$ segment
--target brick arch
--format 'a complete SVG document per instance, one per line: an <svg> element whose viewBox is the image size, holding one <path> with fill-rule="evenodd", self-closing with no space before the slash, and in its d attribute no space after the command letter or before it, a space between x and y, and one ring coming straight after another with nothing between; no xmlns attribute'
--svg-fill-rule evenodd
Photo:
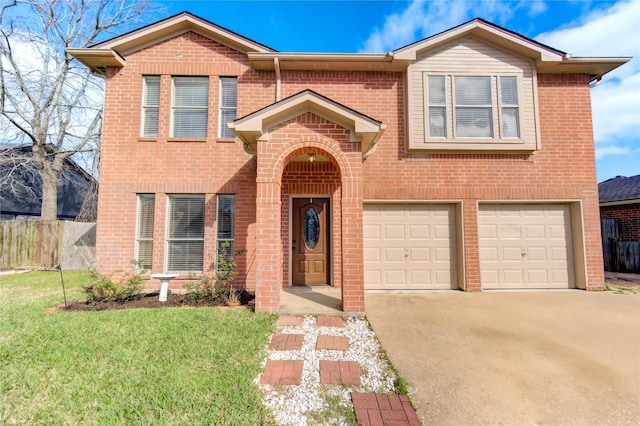
<svg viewBox="0 0 640 426"><path fill-rule="evenodd" d="M280 179L287 164L295 157L300 155L312 153L329 157L329 161L335 166L340 174L342 182L343 181L354 176L349 162L336 144L325 138L318 137L312 138L305 138L293 141L285 147L276 155L276 159L273 165L270 169L272 175L268 177L274 182Z"/></svg>

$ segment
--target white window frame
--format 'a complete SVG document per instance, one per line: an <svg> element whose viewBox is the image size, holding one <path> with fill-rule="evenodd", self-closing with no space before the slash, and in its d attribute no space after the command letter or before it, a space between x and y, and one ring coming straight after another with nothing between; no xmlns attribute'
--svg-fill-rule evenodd
<svg viewBox="0 0 640 426"><path fill-rule="evenodd" d="M143 76L143 88L141 112L141 124L140 133L141 137L145 137L154 138L158 137L159 120L160 98L160 92L158 95L158 104L149 104L148 93L148 86L150 81L157 81L158 87L158 92L160 91L160 87L161 81L160 76L148 75L150 76ZM158 117L156 124L155 133L149 133L145 132L147 121L147 111L155 109Z"/></svg>
<svg viewBox="0 0 640 426"><path fill-rule="evenodd" d="M228 128L227 123L229 122L223 122L223 111L226 112L232 111L235 112L234 119L237 118L237 109L238 81L237 77L220 77L219 86L219 103L218 126L218 138L235 138L235 135L232 130ZM223 105L223 100L224 96L223 89L223 85L224 81L231 81L235 81L235 98L236 102L234 106L227 106Z"/></svg>
<svg viewBox="0 0 640 426"><path fill-rule="evenodd" d="M466 74L462 73L450 74L434 72L423 72L424 116L425 141L449 143L478 143L489 142L493 143L500 142L522 142L522 80L522 76L516 73L502 73L490 74L472 73ZM456 115L455 90L455 77L491 77L491 105L481 106L487 108L491 107L492 131L492 137L462 137L457 135L456 128ZM446 122L445 137L433 137L430 133L429 108L430 107L429 98L428 80L430 76L445 76L445 84L446 106L445 112ZM502 103L500 82L502 77L515 77L518 102L517 105ZM514 108L517 112L517 137L505 136L502 125L504 120L503 113L503 108Z"/></svg>
<svg viewBox="0 0 640 426"><path fill-rule="evenodd" d="M180 139L204 139L208 136L209 114L209 85L210 87L209 77L205 76L193 76L189 77L175 76L172 79L171 113L171 119L170 132L171 138ZM176 96L176 82L181 80L199 80L207 82L207 101L206 106L175 106ZM199 136L179 135L175 135L175 112L178 110L203 110L207 111L204 131L204 135Z"/></svg>
<svg viewBox="0 0 640 426"><path fill-rule="evenodd" d="M137 197L136 223L135 240L134 259L140 263L136 266L140 269L152 270L153 264L153 250L155 210L155 194L138 194ZM141 237L140 234L142 218L141 211L142 199L153 199L153 207L151 211L151 226L150 224L151 232L151 237ZM151 257L148 265L140 262L140 242L151 242Z"/></svg>
<svg viewBox="0 0 640 426"><path fill-rule="evenodd" d="M200 194L169 194L167 197L166 224L165 229L165 253L164 257L165 271L173 273L199 273L203 272L204 266L204 238L206 214L206 201L204 195ZM170 238L172 211L174 200L178 198L197 198L203 200L202 237L184 238ZM199 268L193 269L171 269L169 263L170 247L173 242L177 242L180 241L194 241L201 242L203 257L201 261L203 265Z"/></svg>
<svg viewBox="0 0 640 426"><path fill-rule="evenodd" d="M221 249L221 245L225 242L230 242L231 244L229 258L233 260L235 252L235 226L236 204L236 194L217 194L216 201L216 257L215 268L218 272L218 257ZM220 206L222 198L229 198L233 200L233 211L231 227L231 236L221 236L221 210Z"/></svg>

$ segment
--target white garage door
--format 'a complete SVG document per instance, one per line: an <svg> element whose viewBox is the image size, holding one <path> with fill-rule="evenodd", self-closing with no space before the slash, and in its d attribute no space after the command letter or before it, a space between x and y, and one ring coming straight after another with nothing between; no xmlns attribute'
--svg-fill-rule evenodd
<svg viewBox="0 0 640 426"><path fill-rule="evenodd" d="M396 204L365 204L363 221L364 225L364 254L365 288L369 290L396 289L448 289L457 288L455 248L455 230L454 207L450 205Z"/></svg>
<svg viewBox="0 0 640 426"><path fill-rule="evenodd" d="M575 288L571 222L569 206L565 204L553 204L517 205L509 204L495 205L479 206L479 237L481 280L483 289L557 288Z"/></svg>

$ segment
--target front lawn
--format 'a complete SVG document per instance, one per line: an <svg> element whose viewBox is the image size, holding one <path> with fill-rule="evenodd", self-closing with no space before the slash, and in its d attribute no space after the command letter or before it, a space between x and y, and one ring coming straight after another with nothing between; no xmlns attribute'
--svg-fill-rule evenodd
<svg viewBox="0 0 640 426"><path fill-rule="evenodd" d="M63 301L59 272L32 272L27 274L0 276L0 392L2 396L2 424L260 424L272 422L253 380L259 375L263 351L274 328L275 316L244 311L221 311L215 308L181 308L139 309L91 312L69 312L61 310L45 313L43 309ZM88 281L86 273L64 273L68 299L82 298L80 287Z"/></svg>

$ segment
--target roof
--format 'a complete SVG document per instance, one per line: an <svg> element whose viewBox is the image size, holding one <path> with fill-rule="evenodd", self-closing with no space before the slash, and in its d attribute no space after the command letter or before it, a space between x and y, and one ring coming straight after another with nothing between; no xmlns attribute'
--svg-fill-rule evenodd
<svg viewBox="0 0 640 426"><path fill-rule="evenodd" d="M268 136L268 130L275 125L291 119L307 112L311 112L337 124L351 131L352 141L362 143L363 156L370 152L387 126L382 122L363 114L309 89L300 92L251 113L232 122L228 125L234 132L248 147L251 151L255 151L258 141Z"/></svg>
<svg viewBox="0 0 640 426"><path fill-rule="evenodd" d="M620 176L602 182L598 184L599 196L599 202L601 203L630 202L628 201L640 202L640 175L630 177Z"/></svg>
<svg viewBox="0 0 640 426"><path fill-rule="evenodd" d="M484 20L477 18L445 31L387 53L374 54L279 52L188 12L184 12L87 48L67 49L67 52L83 63L95 73L104 74L107 66L125 67L127 55L143 48L189 31L195 32L247 54L254 69L275 71L284 70L331 70L390 71L403 72L421 54L463 37L473 37L533 61L539 72L564 74L568 73L589 74L592 80L598 80L605 74L629 61L631 57L575 57Z"/></svg>

